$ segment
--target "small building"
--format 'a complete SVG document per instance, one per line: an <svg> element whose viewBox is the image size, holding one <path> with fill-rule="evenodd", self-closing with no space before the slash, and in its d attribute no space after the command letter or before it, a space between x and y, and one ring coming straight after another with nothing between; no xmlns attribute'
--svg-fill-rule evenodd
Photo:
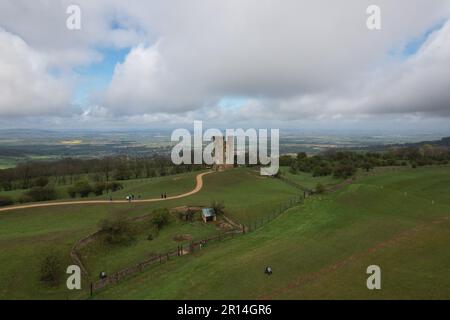
<svg viewBox="0 0 450 320"><path fill-rule="evenodd" d="M205 223L212 221L216 221L216 214L213 208L202 208L202 218Z"/></svg>

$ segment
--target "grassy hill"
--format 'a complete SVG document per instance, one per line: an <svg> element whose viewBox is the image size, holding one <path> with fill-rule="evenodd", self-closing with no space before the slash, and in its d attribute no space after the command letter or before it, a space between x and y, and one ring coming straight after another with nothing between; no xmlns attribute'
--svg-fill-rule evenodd
<svg viewBox="0 0 450 320"><path fill-rule="evenodd" d="M372 175L358 177L355 182L333 193L309 198L306 202L283 213L277 218L254 232L229 240L208 244L205 249L149 268L95 294L96 299L229 299L366 298L428 298L449 299L450 278L448 278L450 231L450 202L450 176L448 167L426 167L417 169L382 170ZM188 198L145 204L132 203L120 204L79 205L22 210L0 213L0 299L85 299L89 297L88 280L83 277L83 291L68 291L62 283L58 288L44 286L39 280L39 271L42 260L49 252L55 252L64 257L64 265L72 264L68 255L75 242L98 229L100 220L110 217L133 217L149 214L156 208L171 208L183 205L209 205L212 200L224 201L227 215L237 222L247 224L274 211L300 191L277 179L258 176L256 171L244 168L211 174L204 177L204 189ZM96 244L84 252L83 258L94 279L100 270L115 271L142 260L154 253L176 245L175 236L189 234L194 238L218 232L212 225L182 223L174 221L152 243L146 241L144 231L134 245L111 248ZM156 180L130 182L138 191L159 194L161 186L179 192L190 190L194 184L193 174L184 174L174 181L172 176ZM367 265L378 264L382 271L382 291L370 291L365 287ZM299 175L296 182L315 185L318 178ZM263 272L266 265L273 266L274 274L269 278Z"/></svg>
<svg viewBox="0 0 450 320"><path fill-rule="evenodd" d="M25 209L0 213L0 262L0 299L38 298L45 299L59 298L64 299L86 298L87 283L83 283L84 290L80 292L66 290L63 284L57 288L47 288L39 282L39 271L42 259L50 252L55 252L64 257L64 265L71 264L69 252L76 241L97 230L100 221L111 216L134 217L152 213L153 209L164 207L171 208L183 205L209 205L212 200L224 201L226 213L238 222L245 223L271 212L298 193L296 189L276 179L260 177L255 171L245 168L238 168L234 170L207 175L204 179L204 188L198 193L186 198L153 203L140 203L80 205ZM125 248L107 253L100 251L95 255L89 255L93 261L86 261L94 273L106 264L118 268L127 267L131 262L147 258L150 253L155 252L155 248L142 246L142 241L140 245ZM195 183L193 174L180 175L175 181L173 176L153 180L143 181L139 189L137 180L132 182L135 191L146 192L150 195L153 191L158 198L162 188L169 195L181 192L192 190ZM194 238L212 230L194 227L189 232L184 230L190 226L174 225L169 228L164 236L169 240L167 245L176 247L176 242L172 241L173 236L182 233L191 233ZM122 192L131 192L128 187Z"/></svg>
<svg viewBox="0 0 450 320"><path fill-rule="evenodd" d="M97 299L123 298L128 299L267 299L308 299L315 298L338 299L407 299L450 299L449 254L450 232L450 176L448 167L430 168L383 173L358 179L352 184L332 194L310 198L302 205L291 209L257 231L233 240L211 245L208 249L154 267L96 294ZM366 288L366 267L373 264L380 265L382 272L382 290L372 292ZM266 265L273 266L273 276L266 276L263 272Z"/></svg>
<svg viewBox="0 0 450 320"><path fill-rule="evenodd" d="M88 197L82 199L109 199L110 194L116 200L124 200L127 195L134 194L137 198L139 194L143 198L156 198L160 197L161 193L167 193L168 196L183 193L192 190L195 186L195 176L200 172L191 172L181 174L159 177L140 179L134 179L122 181L118 181L123 185L123 189L117 191L107 195L106 193L100 196L95 196L92 192ZM70 198L68 192L69 185L65 185L61 186L56 186L55 188L58 200L68 199L69 200L79 200L82 198L72 199ZM7 196L17 201L28 189L18 189L10 191L1 191L0 196Z"/></svg>

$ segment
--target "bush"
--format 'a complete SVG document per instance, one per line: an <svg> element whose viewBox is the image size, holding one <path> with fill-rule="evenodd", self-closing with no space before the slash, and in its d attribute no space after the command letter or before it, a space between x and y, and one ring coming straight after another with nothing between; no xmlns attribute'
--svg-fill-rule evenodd
<svg viewBox="0 0 450 320"><path fill-rule="evenodd" d="M160 230L166 225L168 224L169 220L169 213L168 209L164 208L162 209L157 209L152 212L153 216L151 220L152 225L159 231Z"/></svg>
<svg viewBox="0 0 450 320"><path fill-rule="evenodd" d="M123 189L123 185L121 183L115 182L110 182L105 185L105 190L113 192Z"/></svg>
<svg viewBox="0 0 450 320"><path fill-rule="evenodd" d="M112 244L117 244L128 245L135 241L135 233L130 222L123 218L119 219L113 220L106 219L101 221L100 228L101 232L105 234L105 239L107 243Z"/></svg>
<svg viewBox="0 0 450 320"><path fill-rule="evenodd" d="M346 179L352 176L356 173L356 166L355 168L352 164L346 163L340 163L335 169L333 174L335 178L341 178Z"/></svg>
<svg viewBox="0 0 450 320"><path fill-rule="evenodd" d="M31 200L36 202L41 201L46 201L53 200L57 198L57 194L55 189L53 187L47 186L45 187L34 187L25 193L24 196Z"/></svg>
<svg viewBox="0 0 450 320"><path fill-rule="evenodd" d="M75 198L78 193L81 197L88 197L89 195L93 190L93 189L89 183L89 182L83 180L76 183L68 189L68 193L70 197Z"/></svg>
<svg viewBox="0 0 450 320"><path fill-rule="evenodd" d="M23 194L18 198L18 202L20 203L24 203L33 202L33 199L29 196L25 194Z"/></svg>
<svg viewBox="0 0 450 320"><path fill-rule="evenodd" d="M59 255L55 254L56 253L51 253L44 258L41 264L40 271L40 280L45 283L52 286L56 286L59 284L63 274L63 264L62 260Z"/></svg>
<svg viewBox="0 0 450 320"><path fill-rule="evenodd" d="M0 206L5 206L12 205L14 202L10 197L4 196L0 196Z"/></svg>
<svg viewBox="0 0 450 320"><path fill-rule="evenodd" d="M323 184L319 183L316 185L315 192L319 194L323 194L326 190Z"/></svg>
<svg viewBox="0 0 450 320"><path fill-rule="evenodd" d="M46 177L41 177L37 178L35 182L35 186L44 187L49 184L49 179Z"/></svg>
<svg viewBox="0 0 450 320"><path fill-rule="evenodd" d="M94 185L93 190L94 194L97 196L98 196L102 195L106 188L106 186L105 184L101 182L98 182Z"/></svg>
<svg viewBox="0 0 450 320"><path fill-rule="evenodd" d="M69 187L67 191L69 195L71 198L75 198L77 194L76 190L74 186L70 186L72 187Z"/></svg>
<svg viewBox="0 0 450 320"><path fill-rule="evenodd" d="M216 201L214 200L211 204L211 208L213 208L216 215L220 215L224 214L225 205L224 205L223 201Z"/></svg>

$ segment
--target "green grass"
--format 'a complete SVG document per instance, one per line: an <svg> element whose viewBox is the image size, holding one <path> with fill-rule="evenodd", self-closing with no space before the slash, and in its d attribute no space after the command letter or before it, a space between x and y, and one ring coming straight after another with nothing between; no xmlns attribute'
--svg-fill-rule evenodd
<svg viewBox="0 0 450 320"><path fill-rule="evenodd" d="M141 179L134 179L122 181L118 181L123 185L123 189L117 191L107 195L106 193L100 196L95 196L92 192L88 198L81 198L71 199L67 191L70 185L62 186L56 186L57 196L58 200L68 199L72 200L89 199L105 199L109 200L110 195L116 200L124 200L127 195L134 194L137 200L139 194L143 199L148 198L159 198L162 193L166 193L167 196L180 194L192 190L195 186L195 176L200 172L189 172L191 173L186 173L161 177ZM6 191L1 191L0 196L8 196L16 201L28 190L22 189L16 189L18 190Z"/></svg>
<svg viewBox="0 0 450 320"><path fill-rule="evenodd" d="M63 283L57 288L46 288L38 280L40 262L50 249L61 253L66 259L66 263L70 265L69 252L76 241L97 230L100 220L117 215L133 217L151 213L153 209L164 207L171 208L183 205L209 205L212 200L224 200L227 214L238 222L245 223L269 213L296 194L297 190L276 179L260 177L255 171L243 167L228 171L210 174L204 177L204 188L198 193L187 198L151 203L141 203L78 205L16 210L0 213L0 262L0 299L21 299L32 298L48 299L85 298L88 292L88 284L84 278L82 292L66 290ZM175 233L191 233L195 238L214 231L200 226L177 225L168 229L156 243L154 248L146 248L147 241L140 241L128 251L124 248L103 256L99 255L92 262L91 268L96 271L111 265L112 269L121 267L129 262L145 259L150 251L155 251L158 241L164 242L160 247L173 246L173 241L168 239ZM138 186L138 181L129 181L130 185L123 192L130 194L133 186L136 194L149 195L153 192L158 198L162 188L168 195L191 190L195 184L194 174L180 175L180 179L173 180L174 176L142 181L142 188Z"/></svg>
<svg viewBox="0 0 450 320"><path fill-rule="evenodd" d="M137 229L136 239L131 245L111 245L105 242L101 236L80 250L82 260L85 266L89 271L93 281L97 280L100 272L105 271L108 275L143 261L153 256L165 253L177 249L178 244L182 244L186 245L186 240L180 242L176 241L177 236L187 235L196 240L217 234L220 230L214 223L206 224L201 221L199 214L196 214L196 221L190 222L185 222L178 219L176 214L172 214L169 224L157 233L149 224L149 219L133 223ZM152 234L153 240L148 240L148 234Z"/></svg>
<svg viewBox="0 0 450 320"><path fill-rule="evenodd" d="M299 172L294 174L290 172L289 167L281 167L280 170L281 174L286 178L303 186L309 189L314 189L319 182L325 186L329 186L337 184L343 180L337 179L330 176L317 177L313 177L311 173Z"/></svg>
<svg viewBox="0 0 450 320"><path fill-rule="evenodd" d="M434 167L386 173L359 179L353 184L332 194L311 198L302 205L289 210L273 221L254 232L229 241L213 244L206 250L172 260L165 264L151 267L144 272L131 277L96 294L95 299L255 299L259 298L288 299L309 299L314 298L339 299L450 299L450 280L448 268L450 264L449 246L450 242L450 219L437 224L433 222L440 218L450 216L450 176L448 167ZM366 267L372 264L380 265L382 272L382 290L372 291L366 288ZM269 277L262 272L267 265L273 266L274 274ZM398 235L406 231L406 236L398 241ZM419 225L424 227L414 231ZM376 246L389 243L382 247Z"/></svg>
<svg viewBox="0 0 450 320"><path fill-rule="evenodd" d="M246 168L238 168L228 171L220 172L205 176L204 180L207 186L198 193L186 199L185 202L192 205L210 205L212 200L222 201L225 205L225 211L228 216L237 222L247 224L254 222L258 218L265 216L274 212L291 199L300 195L300 191L275 178L260 176L259 171Z"/></svg>

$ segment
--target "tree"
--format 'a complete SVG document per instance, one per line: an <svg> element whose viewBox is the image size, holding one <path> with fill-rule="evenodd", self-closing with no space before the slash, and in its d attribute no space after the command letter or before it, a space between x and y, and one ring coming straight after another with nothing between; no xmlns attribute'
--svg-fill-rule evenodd
<svg viewBox="0 0 450 320"><path fill-rule="evenodd" d="M323 184L322 183L318 183L315 188L315 192L319 194L323 194L326 190Z"/></svg>
<svg viewBox="0 0 450 320"><path fill-rule="evenodd" d="M102 195L106 187L105 183L101 182L98 182L94 185L93 190L94 194L97 196L98 196Z"/></svg>
<svg viewBox="0 0 450 320"><path fill-rule="evenodd" d="M223 202L223 201L218 202L220 201L213 200L211 204L211 208L213 208L216 215L223 215L224 213L225 206Z"/></svg>
<svg viewBox="0 0 450 320"><path fill-rule="evenodd" d="M169 222L169 212L167 208L162 208L164 209L157 209L152 212L153 218L152 216L151 222L154 227L159 231Z"/></svg>
<svg viewBox="0 0 450 320"><path fill-rule="evenodd" d="M368 160L364 162L362 166L362 168L366 170L366 172L369 172L372 168L373 170L373 164L369 161Z"/></svg>
<svg viewBox="0 0 450 320"><path fill-rule="evenodd" d="M132 227L131 223L124 218L114 219L114 220L107 219L100 221L100 231L105 235L105 239L107 243L112 244L117 244L128 245L135 241L135 231Z"/></svg>
<svg viewBox="0 0 450 320"><path fill-rule="evenodd" d="M57 194L55 189L53 187L47 186L45 187L34 187L28 191L24 193L25 197L27 197L33 201L48 201L53 200L57 198Z"/></svg>
<svg viewBox="0 0 450 320"><path fill-rule="evenodd" d="M356 169L352 163L341 163L337 165L338 166L334 169L334 173L333 174L335 178L339 178L346 179L352 176L356 173Z"/></svg>
<svg viewBox="0 0 450 320"><path fill-rule="evenodd" d="M4 196L0 196L0 206L5 206L12 205L14 202L10 197Z"/></svg>
<svg viewBox="0 0 450 320"><path fill-rule="evenodd" d="M45 177L41 176L43 177L38 177L35 182L35 185L39 187L44 187L49 184L49 179L46 177Z"/></svg>
<svg viewBox="0 0 450 320"><path fill-rule="evenodd" d="M114 192L118 190L123 189L123 185L121 183L117 182L110 182L105 185L105 189L108 191Z"/></svg>
<svg viewBox="0 0 450 320"><path fill-rule="evenodd" d="M61 257L55 253L51 253L44 257L41 263L40 272L40 280L45 283L52 286L56 286L59 284L63 274L63 265Z"/></svg>
<svg viewBox="0 0 450 320"><path fill-rule="evenodd" d="M304 152L300 152L298 153L297 154L297 160L302 160L307 158L307 154Z"/></svg>
<svg viewBox="0 0 450 320"><path fill-rule="evenodd" d="M93 190L88 181L82 180L83 181L78 181L73 187L69 188L68 192L71 197L74 197L74 195L78 194L82 197L87 197Z"/></svg>

